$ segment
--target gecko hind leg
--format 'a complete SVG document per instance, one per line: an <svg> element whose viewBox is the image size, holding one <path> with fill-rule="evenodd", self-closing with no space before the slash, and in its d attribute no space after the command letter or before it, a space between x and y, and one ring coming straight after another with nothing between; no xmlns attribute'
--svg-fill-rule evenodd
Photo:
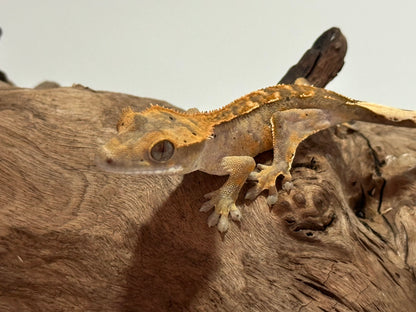
<svg viewBox="0 0 416 312"><path fill-rule="evenodd" d="M258 171L253 171L247 179L256 182L255 186L249 189L246 194L246 199L253 200L264 190L268 190L267 204L270 206L276 203L278 198L277 196L276 181L277 177L283 176L283 185L291 179L290 171L297 147L304 139L317 132L330 127L343 121L340 117L327 111L319 109L292 109L284 111L280 111L273 114L270 120L272 127L274 154L273 162L270 166L259 164L257 166Z"/></svg>
<svg viewBox="0 0 416 312"><path fill-rule="evenodd" d="M208 201L204 203L200 209L201 212L206 212L213 208L215 208L213 212L208 219L208 225L211 227L217 225L218 230L221 232L227 231L229 226L228 216L231 215L231 218L236 221L240 221L241 217L241 213L235 204L242 186L245 183L248 176L255 167L255 162L253 158L248 156L229 156L223 158L220 165L229 175L228 179L220 189L205 195Z"/></svg>

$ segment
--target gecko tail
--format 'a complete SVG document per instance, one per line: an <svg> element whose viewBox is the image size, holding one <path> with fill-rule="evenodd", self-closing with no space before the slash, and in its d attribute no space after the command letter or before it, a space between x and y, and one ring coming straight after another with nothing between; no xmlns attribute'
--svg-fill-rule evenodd
<svg viewBox="0 0 416 312"><path fill-rule="evenodd" d="M398 126L403 127L416 128L416 111L402 109L385 106L378 104L367 102L357 102L349 104L354 113L355 120L359 120L368 122L384 124Z"/></svg>

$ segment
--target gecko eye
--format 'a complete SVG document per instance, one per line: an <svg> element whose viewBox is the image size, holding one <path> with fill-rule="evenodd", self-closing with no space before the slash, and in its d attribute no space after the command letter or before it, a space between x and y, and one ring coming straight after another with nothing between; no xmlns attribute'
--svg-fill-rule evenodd
<svg viewBox="0 0 416 312"><path fill-rule="evenodd" d="M153 160L161 162L169 160L172 156L174 152L174 144L167 140L162 140L164 141L160 141L157 143L151 148L150 155Z"/></svg>

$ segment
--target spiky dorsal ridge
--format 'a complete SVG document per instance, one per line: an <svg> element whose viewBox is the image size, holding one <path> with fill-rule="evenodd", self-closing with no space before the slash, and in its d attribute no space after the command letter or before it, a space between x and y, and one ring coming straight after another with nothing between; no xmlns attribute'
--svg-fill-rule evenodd
<svg viewBox="0 0 416 312"><path fill-rule="evenodd" d="M134 112L132 108L130 107L132 106L130 106L122 108L122 111L120 115L119 120L121 120L127 116L131 114L134 114Z"/></svg>
<svg viewBox="0 0 416 312"><path fill-rule="evenodd" d="M204 123L209 122L213 126L232 120L238 117L249 113L264 104L269 102L278 100L287 95L288 91L292 96L295 91L291 85L278 85L257 90L239 98L228 104L220 108L214 110L202 112L185 112L157 105L152 105L141 113L145 114L153 112L165 112L174 114L178 116L191 117L204 122Z"/></svg>
<svg viewBox="0 0 416 312"><path fill-rule="evenodd" d="M220 108L206 113L213 122L214 126L234 119L247 114L266 104L278 101L288 96L293 96L296 92L292 85L281 85L277 85L260 89L247 94Z"/></svg>
<svg viewBox="0 0 416 312"><path fill-rule="evenodd" d="M141 113L145 114L146 113L155 111L172 113L176 115L185 116L190 116L198 114L199 113L188 113L185 111L181 111L173 108L169 108L155 104L150 104L150 106Z"/></svg>
<svg viewBox="0 0 416 312"><path fill-rule="evenodd" d="M208 122L212 126L218 125L249 113L265 104L274 103L287 98L299 96L300 97L305 97L313 95L320 90L327 92L335 96L339 96L349 100L353 103L358 101L351 99L349 99L332 91L330 91L303 84L286 85L284 83L260 89L243 96L220 108L209 111L201 112L192 112L182 111L153 104L141 113L145 114L151 112L165 112L174 114L178 116L194 118L197 121L201 121L205 126Z"/></svg>
<svg viewBox="0 0 416 312"><path fill-rule="evenodd" d="M280 99L289 92L291 95L295 94L297 90L295 90L293 85L280 84L273 86L256 90L243 96L220 108L208 111L200 112L188 112L151 104L152 105L143 112L155 110L170 112L184 116L211 117L217 117L222 116L228 118L221 121L227 121L229 117L230 119L246 114L267 102Z"/></svg>

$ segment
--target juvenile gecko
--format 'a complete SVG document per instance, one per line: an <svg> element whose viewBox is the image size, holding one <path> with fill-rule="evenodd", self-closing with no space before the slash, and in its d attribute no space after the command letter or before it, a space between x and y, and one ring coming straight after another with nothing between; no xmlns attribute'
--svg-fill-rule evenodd
<svg viewBox="0 0 416 312"><path fill-rule="evenodd" d="M229 226L229 214L234 221L240 221L241 213L235 203L243 184L249 179L256 184L246 192L245 198L251 200L255 198L264 190L268 191L267 200L268 206L277 203L276 177L283 176L283 183L290 181L291 177L290 171L297 147L304 139L317 132L338 124L355 120L406 127L416 127L416 111L409 111L353 100L328 90L311 86L301 80L293 85L278 85L255 91L236 100L223 108L208 113L192 112L180 112L155 105L141 112L133 112L131 108L124 109L117 126L118 134L102 147L96 155L97 164L109 171L131 174L185 174L198 170L215 175L229 175L228 179L222 187L204 196L208 199L199 210L204 211L214 210L208 219L208 226L217 226L220 232L226 232ZM253 156L273 148L274 157L271 165L256 164Z"/></svg>

